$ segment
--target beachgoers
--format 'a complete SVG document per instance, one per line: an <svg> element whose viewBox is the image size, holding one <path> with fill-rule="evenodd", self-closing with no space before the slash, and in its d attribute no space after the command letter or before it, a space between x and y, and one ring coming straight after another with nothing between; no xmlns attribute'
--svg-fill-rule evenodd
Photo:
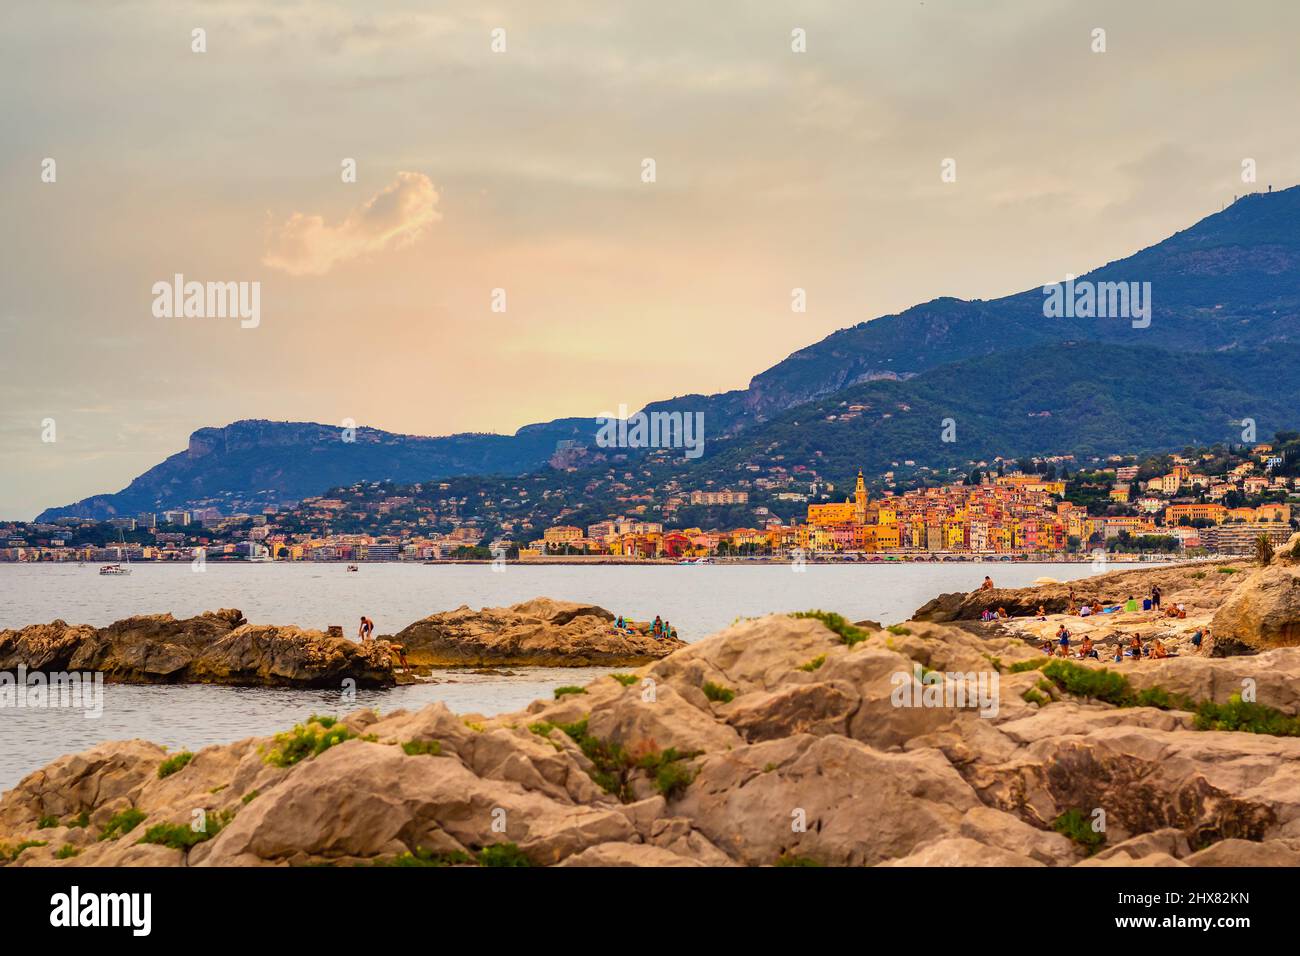
<svg viewBox="0 0 1300 956"><path fill-rule="evenodd" d="M360 619L360 623L358 633L359 640L364 643L369 641L373 634L374 625L372 620L363 615Z"/></svg>
<svg viewBox="0 0 1300 956"><path fill-rule="evenodd" d="M1069 657L1070 641L1070 633L1062 622L1059 628L1056 636L1059 647L1059 656L1065 657Z"/></svg>
<svg viewBox="0 0 1300 956"><path fill-rule="evenodd" d="M986 575L981 586L980 590L990 590L994 589L994 584L991 578L987 575Z"/></svg>
<svg viewBox="0 0 1300 956"><path fill-rule="evenodd" d="M1158 586L1153 584L1150 593L1150 598L1152 609L1159 612L1161 605L1161 592Z"/></svg>
<svg viewBox="0 0 1300 956"><path fill-rule="evenodd" d="M1081 644L1080 653L1081 658L1088 659L1088 658L1099 659L1099 655L1090 637L1085 636Z"/></svg>
<svg viewBox="0 0 1300 956"><path fill-rule="evenodd" d="M1038 610L1038 620L1042 621L1046 621L1046 613L1044 605L1040 604Z"/></svg>

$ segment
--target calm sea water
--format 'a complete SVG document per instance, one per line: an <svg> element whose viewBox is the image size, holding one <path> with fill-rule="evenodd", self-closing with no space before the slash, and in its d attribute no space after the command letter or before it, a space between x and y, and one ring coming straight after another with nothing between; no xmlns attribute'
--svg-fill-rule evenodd
<svg viewBox="0 0 1300 956"><path fill-rule="evenodd" d="M688 642L707 636L742 616L816 608L837 611L854 620L899 621L938 593L974 589L988 572L999 586L1024 586L1043 575L1066 581L1090 574L1090 564L919 563L915 564L811 565L798 574L789 565L717 566L511 566L499 573L484 565L363 564L356 574L336 564L209 564L202 574L180 565L134 565L130 577L101 577L93 566L0 564L0 629L58 620L102 626L131 615L169 611L179 618L223 607L239 608L250 621L320 628L338 624L351 636L361 614L374 619L377 633L390 634L431 613L455 608L509 605L538 596L593 603L635 619L666 618ZM455 711L491 714L515 710L565 684L586 682L607 669L515 669L511 676L439 672L434 682L376 691L358 690L355 703L343 704L339 692L197 686L106 686L104 714L96 720L69 709L0 709L0 790L57 757L106 740L140 737L180 749L277 732L313 713L333 713L372 705L384 711L442 701Z"/></svg>

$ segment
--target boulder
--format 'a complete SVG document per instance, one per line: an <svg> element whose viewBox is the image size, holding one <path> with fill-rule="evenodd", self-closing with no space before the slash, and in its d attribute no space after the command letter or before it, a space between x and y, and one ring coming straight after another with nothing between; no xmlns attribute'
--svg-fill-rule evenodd
<svg viewBox="0 0 1300 956"><path fill-rule="evenodd" d="M402 629L393 639L404 647L408 661L415 666L635 666L663 658L686 644L675 637L657 639L647 633L622 633L614 627L615 616L599 606L538 598L506 608L486 608L476 611L464 606L452 611L433 614Z"/></svg>
<svg viewBox="0 0 1300 956"><path fill-rule="evenodd" d="M1227 639L1237 641L1254 650L1265 650L1277 647L1292 647L1300 645L1300 566L1289 566L1276 563L1268 567L1256 570L1247 575L1214 616L1211 625L1216 640Z"/></svg>
<svg viewBox="0 0 1300 956"><path fill-rule="evenodd" d="M309 629L248 624L239 610L225 609L178 621L170 614L143 615L125 619L100 629L60 622L0 632L0 669L14 669L23 664L30 670L100 672L107 682L138 683L208 683L246 686L337 687L348 678L361 687L389 686L395 682L387 646L380 642L364 645Z"/></svg>

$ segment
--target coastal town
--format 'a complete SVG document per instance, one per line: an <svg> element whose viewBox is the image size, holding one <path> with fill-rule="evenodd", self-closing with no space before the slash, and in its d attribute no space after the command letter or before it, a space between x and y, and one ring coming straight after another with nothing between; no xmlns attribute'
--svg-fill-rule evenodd
<svg viewBox="0 0 1300 956"><path fill-rule="evenodd" d="M686 489L678 478L656 474L653 456L626 468L582 469L570 463L518 479L454 479L403 486L365 482L255 514L225 514L216 507L146 513L100 521L64 517L48 523L0 523L0 562L238 561L342 562L506 560L519 561L906 560L929 559L1082 560L1102 551L1121 556L1185 556L1251 553L1261 537L1277 546L1295 530L1300 498L1296 435L1281 433L1278 442L1147 457L1121 456L1077 462L1072 455L973 462L969 474L937 476L915 468L907 488L893 469L869 479L860 471L846 490L810 469L769 463L763 473L746 473L729 486ZM616 492L612 499L601 491L602 479ZM585 493L594 503L574 505Z"/></svg>

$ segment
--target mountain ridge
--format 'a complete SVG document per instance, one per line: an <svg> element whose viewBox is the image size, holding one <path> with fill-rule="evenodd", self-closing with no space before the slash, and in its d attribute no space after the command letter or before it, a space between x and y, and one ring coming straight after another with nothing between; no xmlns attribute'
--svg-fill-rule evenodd
<svg viewBox="0 0 1300 956"><path fill-rule="evenodd" d="M752 377L748 387L710 395L690 394L648 404L643 411L703 411L711 437L730 438L803 405L873 381L905 381L932 370L1025 347L1084 340L1105 346L1151 347L1168 353L1246 352L1300 340L1300 190L1300 186L1274 192L1250 194L1157 243L1080 275L1075 282L1150 282L1152 290L1150 326L1136 329L1124 318L1045 318L1042 287L990 300L941 297L833 332ZM401 436L376 429L357 428L358 442L337 444L352 460L315 461L316 473L300 474L306 461L249 459L250 449L230 445L252 426L292 425L306 430L287 443L272 442L269 448L308 448L316 459L342 429L313 423L275 423L252 419L195 431L188 448L141 475L123 490L43 511L37 521L66 516L101 517L189 505L211 499L218 508L239 501L271 504L360 480L424 480L471 474L518 473L546 465L560 441L590 442L597 430L594 419L568 418L522 426L511 436L475 433L437 437ZM193 463L206 456L184 457L196 441L212 450L207 474ZM379 446L391 449L388 458L371 453ZM223 476L236 487L219 488Z"/></svg>

